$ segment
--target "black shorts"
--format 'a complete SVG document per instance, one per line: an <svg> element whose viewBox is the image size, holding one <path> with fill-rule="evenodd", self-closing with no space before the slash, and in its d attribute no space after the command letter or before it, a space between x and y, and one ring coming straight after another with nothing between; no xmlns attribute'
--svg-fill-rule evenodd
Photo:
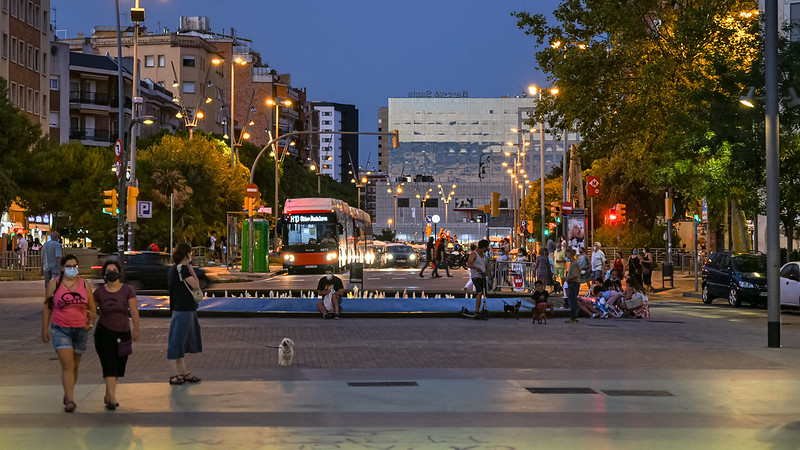
<svg viewBox="0 0 800 450"><path fill-rule="evenodd" d="M485 293L486 291L486 280L483 278L471 278L472 281L476 291L479 292Z"/></svg>

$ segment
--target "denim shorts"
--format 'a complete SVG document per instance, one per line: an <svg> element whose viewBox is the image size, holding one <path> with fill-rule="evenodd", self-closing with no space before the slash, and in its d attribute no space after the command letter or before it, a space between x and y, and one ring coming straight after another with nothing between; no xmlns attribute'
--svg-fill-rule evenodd
<svg viewBox="0 0 800 450"><path fill-rule="evenodd" d="M51 340L56 350L72 348L76 354L83 354L87 348L87 343L88 333L84 328L72 327L64 327L51 323L50 326Z"/></svg>

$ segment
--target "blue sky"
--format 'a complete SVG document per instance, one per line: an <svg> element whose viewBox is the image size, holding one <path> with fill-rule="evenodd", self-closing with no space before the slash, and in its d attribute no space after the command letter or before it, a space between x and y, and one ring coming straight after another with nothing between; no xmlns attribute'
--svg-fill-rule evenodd
<svg viewBox="0 0 800 450"><path fill-rule="evenodd" d="M140 6L146 9L146 26L153 31L166 27L175 31L180 16L209 16L212 31L228 34L233 26L237 35L251 40L266 62L280 73L291 73L293 86L306 88L310 100L355 104L359 110L361 131L377 131L377 107L386 106L388 97L405 97L409 91L469 91L470 97L495 97L523 93L530 83L544 84L546 77L536 70L534 57L535 41L516 27L511 11L523 11L550 14L559 0L428 0L338 0L249 1L245 0L140 0ZM67 37L74 37L80 32L89 35L94 25L115 25L114 0L51 0L52 17L58 30L66 30ZM361 165L365 165L369 152L371 165L377 165L377 137L362 137L360 141ZM134 0L120 0L120 12L126 14L134 4ZM121 20L122 25L130 24L126 17Z"/></svg>

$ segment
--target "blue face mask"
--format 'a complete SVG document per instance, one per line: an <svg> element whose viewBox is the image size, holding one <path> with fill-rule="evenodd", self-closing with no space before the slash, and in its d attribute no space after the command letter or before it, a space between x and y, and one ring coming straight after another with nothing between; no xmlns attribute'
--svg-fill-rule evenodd
<svg viewBox="0 0 800 450"><path fill-rule="evenodd" d="M635 250L631 253L635 255L639 253L637 252L639 251Z"/></svg>
<svg viewBox="0 0 800 450"><path fill-rule="evenodd" d="M66 277L68 278L72 278L77 277L79 272L79 268L77 267L66 267L64 271Z"/></svg>

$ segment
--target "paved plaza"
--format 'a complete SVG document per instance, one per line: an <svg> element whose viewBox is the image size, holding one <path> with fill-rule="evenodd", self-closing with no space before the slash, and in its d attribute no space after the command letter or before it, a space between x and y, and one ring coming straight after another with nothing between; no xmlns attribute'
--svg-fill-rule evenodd
<svg viewBox="0 0 800 450"><path fill-rule="evenodd" d="M103 382L91 338L76 390L77 412L63 413L58 363L51 346L40 342L41 303L38 297L0 297L0 448L465 448L615 448L743 448L800 449L800 312L783 312L782 349L766 348L766 309L733 309L722 303L707 306L675 289L651 295L651 319L582 319L574 325L555 318L545 325L531 324L529 318L477 321L454 318L347 318L337 321L308 318L200 318L205 352L189 358L189 368L204 380L197 385L169 386L166 359L168 318L143 317L142 332L116 396L121 405L114 413L103 408ZM278 367L276 346L284 336L295 340L296 359L293 367Z"/></svg>

